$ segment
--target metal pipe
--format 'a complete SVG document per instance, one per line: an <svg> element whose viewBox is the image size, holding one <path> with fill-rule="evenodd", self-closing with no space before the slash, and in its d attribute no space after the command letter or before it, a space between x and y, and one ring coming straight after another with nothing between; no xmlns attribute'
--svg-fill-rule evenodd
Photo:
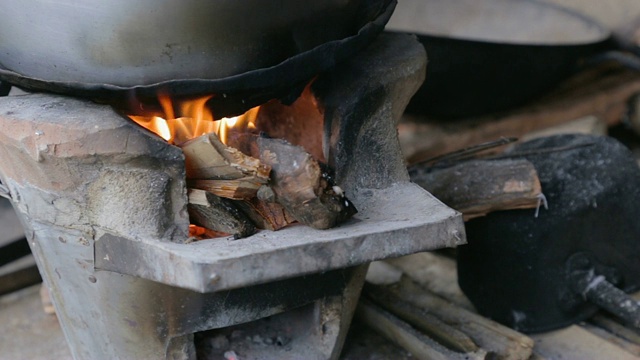
<svg viewBox="0 0 640 360"><path fill-rule="evenodd" d="M637 301L623 291L607 281L604 277L600 275L593 278L584 294L589 301L595 304L620 318L627 324L636 328L640 329L640 302Z"/></svg>

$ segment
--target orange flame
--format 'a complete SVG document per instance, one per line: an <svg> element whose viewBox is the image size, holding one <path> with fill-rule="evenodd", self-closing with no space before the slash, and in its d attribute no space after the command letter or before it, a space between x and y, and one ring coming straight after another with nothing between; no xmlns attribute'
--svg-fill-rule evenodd
<svg viewBox="0 0 640 360"><path fill-rule="evenodd" d="M205 103L213 96L207 96L195 99L174 103L166 94L159 94L159 101L164 113L163 117L151 116L129 115L131 119L141 126L153 132L172 144L179 145L193 138L210 133L216 133L223 143L227 143L231 128L241 131L248 129L254 129L259 107L252 108L242 115L235 117L215 120L212 113ZM181 116L176 117L176 108Z"/></svg>

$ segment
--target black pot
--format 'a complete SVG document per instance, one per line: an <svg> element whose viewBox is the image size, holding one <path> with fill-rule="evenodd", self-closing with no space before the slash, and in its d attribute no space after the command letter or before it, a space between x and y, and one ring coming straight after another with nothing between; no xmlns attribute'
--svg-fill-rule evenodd
<svg viewBox="0 0 640 360"><path fill-rule="evenodd" d="M615 287L630 292L640 288L640 169L630 151L612 138L581 135L563 135L530 141L519 146L513 152L533 163L538 173L549 209L540 209L537 217L534 210L518 210L497 212L469 221L466 228L468 244L458 248L459 285L481 314L524 332L538 332L559 328L585 319L603 307L627 319L633 326L640 326L640 305ZM628 300L629 307L622 306Z"/></svg>
<svg viewBox="0 0 640 360"><path fill-rule="evenodd" d="M387 26L387 30L415 33L426 49L429 60L425 83L413 98L408 107L407 112L443 118L456 118L473 116L507 109L525 102L545 92L576 70L580 60L614 47L609 31L590 19L571 11L550 4L527 0L406 0L399 5Z"/></svg>

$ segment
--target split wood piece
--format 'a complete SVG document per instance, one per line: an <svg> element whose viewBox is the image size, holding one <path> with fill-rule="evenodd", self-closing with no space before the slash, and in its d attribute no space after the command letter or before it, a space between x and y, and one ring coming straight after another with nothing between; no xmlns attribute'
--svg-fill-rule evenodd
<svg viewBox="0 0 640 360"><path fill-rule="evenodd" d="M210 133L193 139L181 145L185 157L186 175L187 179L214 179L231 180L252 178L254 182L261 184L267 184L269 178L270 167L263 164L257 159L244 154L237 149L227 146L220 141L216 134Z"/></svg>
<svg viewBox="0 0 640 360"><path fill-rule="evenodd" d="M404 322L365 299L361 299L355 313L356 317L362 322L390 340L399 346L405 349L418 359L452 360L461 359L483 359L487 358L487 354L484 350L479 350L473 353L457 353L444 347Z"/></svg>
<svg viewBox="0 0 640 360"><path fill-rule="evenodd" d="M597 117L610 126L620 123L628 110L630 97L640 92L640 75L630 70L604 65L576 76L545 98L507 114L451 122L440 121L418 117L406 116L399 126L399 139L409 164L411 164L475 144L486 142L501 137L516 137L521 138L528 133L592 115Z"/></svg>
<svg viewBox="0 0 640 360"><path fill-rule="evenodd" d="M258 190L263 184L259 182L258 183L254 177L247 177L243 178L230 180L213 180L207 179L187 180L187 186L196 189L204 190L220 197L235 200L243 200L250 199L256 196Z"/></svg>
<svg viewBox="0 0 640 360"><path fill-rule="evenodd" d="M258 141L261 162L272 167L271 186L276 196L276 201L282 205L295 219L301 223L317 229L328 229L349 218L357 212L355 208L338 187L330 183L327 174L322 171L319 164L301 147L293 145L283 140L260 137Z"/></svg>
<svg viewBox="0 0 640 360"><path fill-rule="evenodd" d="M446 347L454 351L466 353L478 351L478 346L465 334L448 325L433 315L405 301L386 289L385 287L371 284L366 284L362 292L367 298L386 310L413 326Z"/></svg>
<svg viewBox="0 0 640 360"><path fill-rule="evenodd" d="M193 224L213 230L231 234L237 239L251 235L256 231L255 226L245 214L237 208L232 200L221 198L203 190L195 189L188 189L188 197L189 201L188 208L190 219Z"/></svg>
<svg viewBox="0 0 640 360"><path fill-rule="evenodd" d="M427 311L449 325L466 334L481 348L496 355L497 359L520 360L526 360L531 356L534 342L531 338L507 327L457 306L425 290L407 277L403 277L399 284L390 288L397 296L414 305Z"/></svg>
<svg viewBox="0 0 640 360"><path fill-rule="evenodd" d="M542 193L540 182L536 171L532 163L523 159L500 159L496 160L470 160L448 167L410 167L411 180L431 193L445 204L463 213L465 220L483 216L492 211L535 208L541 205Z"/></svg>
<svg viewBox="0 0 640 360"><path fill-rule="evenodd" d="M283 206L277 203L264 201L257 198L253 198L236 203L238 207L251 219L258 228L267 230L276 231L296 221L285 209Z"/></svg>

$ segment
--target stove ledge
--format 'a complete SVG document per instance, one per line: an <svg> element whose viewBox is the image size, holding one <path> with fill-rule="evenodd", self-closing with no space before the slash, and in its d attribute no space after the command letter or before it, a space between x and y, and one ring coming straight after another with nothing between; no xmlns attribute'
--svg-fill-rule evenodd
<svg viewBox="0 0 640 360"><path fill-rule="evenodd" d="M309 274L353 266L387 258L460 245L466 242L463 222L461 214L443 204L426 191L414 184L407 182L402 182L385 189L360 189L357 197L359 201L356 205L360 212L352 219L334 228L326 230L317 230L301 225L294 225L276 232L262 231L245 239L220 238L204 240L189 244L181 244L150 239L137 240L106 234L95 242L95 268L134 276L203 293L207 293L249 286Z"/></svg>

